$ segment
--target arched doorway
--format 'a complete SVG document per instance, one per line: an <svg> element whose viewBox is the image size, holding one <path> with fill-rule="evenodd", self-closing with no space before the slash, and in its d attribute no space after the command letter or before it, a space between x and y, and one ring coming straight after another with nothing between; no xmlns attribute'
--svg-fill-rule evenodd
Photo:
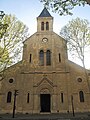
<svg viewBox="0 0 90 120"><path fill-rule="evenodd" d="M39 105L38 103L39 106L38 107L40 112L52 112L52 95L54 90L53 87L53 83L49 80L47 78L43 78L45 79L41 79L43 80L39 82L37 86L36 92L39 96L39 100L38 98L39 102L38 100Z"/></svg>
<svg viewBox="0 0 90 120"><path fill-rule="evenodd" d="M51 108L50 110L51 106L51 95L49 94L40 94L40 108L41 108L40 112L50 112Z"/></svg>

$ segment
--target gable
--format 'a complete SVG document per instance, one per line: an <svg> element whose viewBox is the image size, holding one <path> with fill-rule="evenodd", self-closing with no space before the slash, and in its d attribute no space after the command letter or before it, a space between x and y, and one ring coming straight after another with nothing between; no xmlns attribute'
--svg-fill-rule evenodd
<svg viewBox="0 0 90 120"><path fill-rule="evenodd" d="M36 84L35 87L37 87L43 84L48 84L53 87L55 86L53 84L48 78L44 77L41 81Z"/></svg>

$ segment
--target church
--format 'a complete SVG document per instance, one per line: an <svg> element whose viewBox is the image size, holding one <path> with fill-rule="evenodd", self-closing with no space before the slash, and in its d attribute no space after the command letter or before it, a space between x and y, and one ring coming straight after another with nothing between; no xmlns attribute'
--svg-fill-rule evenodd
<svg viewBox="0 0 90 120"><path fill-rule="evenodd" d="M68 61L67 46L67 42L65 39L53 32L53 18L49 12L45 7L37 18L37 32L32 35L24 41L23 50L23 54L22 61L18 62L17 64L13 65L6 70L5 73L5 78L1 81L0 82L0 113L12 113L14 101L15 105L16 113L30 114L34 114L57 113L69 113L73 111L77 113L80 112L90 112L90 71L85 69L79 65L69 60ZM15 91L17 91L16 95Z"/></svg>

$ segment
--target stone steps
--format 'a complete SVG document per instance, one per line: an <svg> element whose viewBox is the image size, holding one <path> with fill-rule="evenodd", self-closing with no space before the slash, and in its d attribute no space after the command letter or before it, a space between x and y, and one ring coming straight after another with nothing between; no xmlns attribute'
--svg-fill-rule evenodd
<svg viewBox="0 0 90 120"><path fill-rule="evenodd" d="M84 118L80 117L82 118L78 118L74 117L76 118L0 118L0 120L90 120L89 116L88 118Z"/></svg>
<svg viewBox="0 0 90 120"><path fill-rule="evenodd" d="M12 118L12 114L6 114L0 115L0 120L90 120L90 113L86 113L88 114L75 114L75 116L74 118L72 114L34 114L36 115L32 114L15 114L15 118Z"/></svg>

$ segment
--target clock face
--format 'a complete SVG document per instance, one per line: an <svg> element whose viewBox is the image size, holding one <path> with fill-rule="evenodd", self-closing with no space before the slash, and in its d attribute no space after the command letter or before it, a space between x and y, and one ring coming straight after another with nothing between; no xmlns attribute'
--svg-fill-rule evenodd
<svg viewBox="0 0 90 120"><path fill-rule="evenodd" d="M47 42L49 40L47 38L43 38L42 40L43 42Z"/></svg>

